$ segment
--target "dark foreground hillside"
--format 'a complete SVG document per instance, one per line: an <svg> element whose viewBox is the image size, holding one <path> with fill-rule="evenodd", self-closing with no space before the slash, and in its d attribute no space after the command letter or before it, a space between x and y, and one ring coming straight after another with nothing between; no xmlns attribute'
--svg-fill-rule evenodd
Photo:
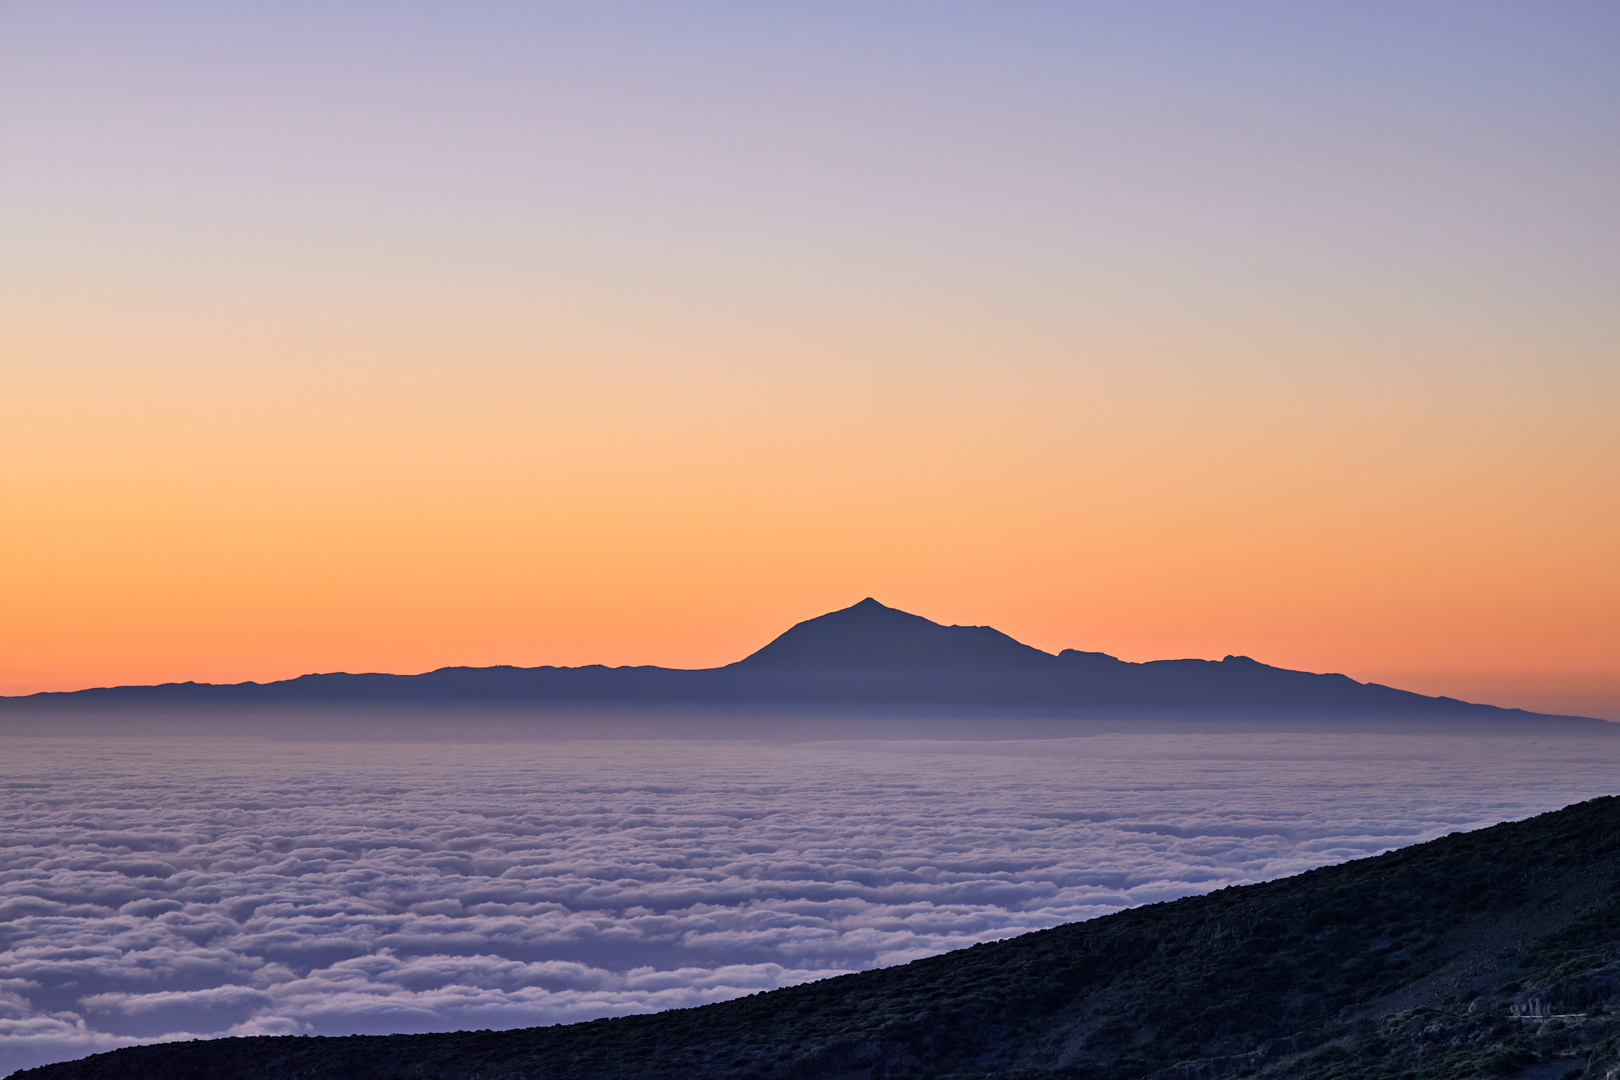
<svg viewBox="0 0 1620 1080"><path fill-rule="evenodd" d="M539 1029L386 1037L233 1039L133 1048L13 1074L31 1080L407 1080L615 1080L635 1078L802 1080L911 1077L1106 1078L1308 1077L1313 1078L1620 1077L1620 799L1606 797L1551 813L1281 880L1133 910L925 960L689 1010Z"/></svg>

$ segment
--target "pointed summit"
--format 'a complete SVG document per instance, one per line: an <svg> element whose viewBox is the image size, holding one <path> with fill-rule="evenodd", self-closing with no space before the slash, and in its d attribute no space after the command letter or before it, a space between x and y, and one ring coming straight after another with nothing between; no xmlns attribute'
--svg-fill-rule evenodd
<svg viewBox="0 0 1620 1080"><path fill-rule="evenodd" d="M1234 655L1217 662L1196 659L1126 662L1102 653L1067 650L1055 657L985 626L945 626L867 598L847 608L799 623L751 656L727 666L702 669L631 667L445 668L415 676L329 673L263 684L184 684L105 688L0 700L0 712L57 707L126 709L179 706L234 707L373 706L409 703L567 708L605 706L638 710L722 706L900 710L948 707L1004 716L1007 710L1034 710L1053 716L1198 715L1269 715L1573 722L1588 730L1615 729L1599 720L1545 716L1417 694L1331 675L1286 670Z"/></svg>
<svg viewBox="0 0 1620 1080"><path fill-rule="evenodd" d="M899 668L978 669L1028 669L1049 666L1056 658L989 627L940 625L924 618L888 607L869 596L853 606L799 623L760 650L732 666L753 669Z"/></svg>

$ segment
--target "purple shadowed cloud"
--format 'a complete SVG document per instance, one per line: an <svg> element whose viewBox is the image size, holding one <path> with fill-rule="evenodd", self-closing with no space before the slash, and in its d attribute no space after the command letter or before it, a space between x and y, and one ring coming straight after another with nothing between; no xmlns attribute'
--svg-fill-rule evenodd
<svg viewBox="0 0 1620 1080"><path fill-rule="evenodd" d="M1279 876L1613 791L1620 750L1614 739L1224 733L1094 737L1007 743L568 742L514 746L406 746L11 739L0 778L0 1071L140 1041L238 1033L400 1032L545 1024L704 1003L856 969L889 964L1152 901Z"/></svg>

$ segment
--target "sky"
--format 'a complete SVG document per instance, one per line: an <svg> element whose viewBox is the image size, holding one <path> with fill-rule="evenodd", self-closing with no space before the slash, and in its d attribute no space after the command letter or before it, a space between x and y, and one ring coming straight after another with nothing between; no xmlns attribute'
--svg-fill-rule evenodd
<svg viewBox="0 0 1620 1080"><path fill-rule="evenodd" d="M1038 647L1103 650L1132 660L1233 654L1476 700L1620 716L1620 64L1620 9L1609 3L794 3L0 2L0 694L170 680L263 680L331 670L419 671L454 664L724 664L802 619L869 597L947 623L990 624Z"/></svg>

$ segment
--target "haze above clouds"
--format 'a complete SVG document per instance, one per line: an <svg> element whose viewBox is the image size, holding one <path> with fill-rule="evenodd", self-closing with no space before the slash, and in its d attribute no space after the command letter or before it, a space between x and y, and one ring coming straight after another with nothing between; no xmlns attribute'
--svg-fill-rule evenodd
<svg viewBox="0 0 1620 1080"><path fill-rule="evenodd" d="M738 742L576 742L497 746L412 746L45 739L11 739L0 797L0 1071L149 1039L260 1032L386 1032L531 1025L698 1004L845 971L893 963L1139 904L1291 873L1612 792L1620 741L1591 738L1183 733L1001 742L851 742L776 746Z"/></svg>

